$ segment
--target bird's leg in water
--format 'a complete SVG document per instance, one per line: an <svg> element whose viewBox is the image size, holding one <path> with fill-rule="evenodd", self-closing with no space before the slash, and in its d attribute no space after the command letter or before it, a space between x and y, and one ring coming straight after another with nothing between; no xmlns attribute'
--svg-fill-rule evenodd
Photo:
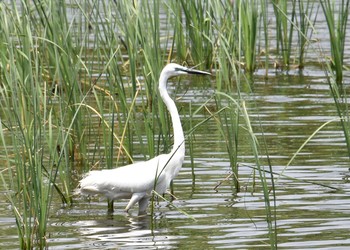
<svg viewBox="0 0 350 250"><path fill-rule="evenodd" d="M128 212L131 207L139 201L146 196L146 193L134 193L131 198L128 204L125 209L126 212Z"/></svg>
<svg viewBox="0 0 350 250"><path fill-rule="evenodd" d="M139 215L141 215L146 214L146 210L148 206L148 204L150 197L145 197L141 199L140 198L139 205Z"/></svg>
<svg viewBox="0 0 350 250"><path fill-rule="evenodd" d="M113 213L114 211L114 205L113 200L108 199L108 211L109 213Z"/></svg>

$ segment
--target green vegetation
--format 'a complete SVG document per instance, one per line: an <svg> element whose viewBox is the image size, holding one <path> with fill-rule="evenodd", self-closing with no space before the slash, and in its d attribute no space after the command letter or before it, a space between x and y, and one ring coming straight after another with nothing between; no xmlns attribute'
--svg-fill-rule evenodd
<svg viewBox="0 0 350 250"><path fill-rule="evenodd" d="M331 52L332 58L330 64L330 72L334 72L335 78L336 83L341 84L343 79L343 72L344 50L345 46L347 25L349 13L350 1L348 0L341 0L337 7L334 1L327 0L323 1L320 1L326 20L328 26L330 41Z"/></svg>
<svg viewBox="0 0 350 250"><path fill-rule="evenodd" d="M268 171L264 171L261 156L268 153L264 140L256 137L259 127L254 127L247 106L253 105L241 93L252 93L254 84L252 76L257 69L264 68L268 77L268 69L274 66L288 71L293 63L302 68L307 65L307 49L315 49L310 45L319 13L317 4L312 1L267 1L263 0L235 1L226 0L216 1L203 0L187 1L126 1L30 1L0 1L0 91L1 123L0 137L5 165L1 170L1 177L17 223L20 245L22 249L43 248L47 246L47 225L53 195L59 195L63 204L72 204L72 192L76 186L73 173L83 174L91 169L112 168L132 162L137 154L139 158L148 159L168 150L172 143L170 119L162 102L157 96L157 81L162 68L169 60L213 71L216 92L213 96L215 107L210 109L204 104L185 118L190 120L197 112L207 113L209 118L198 124L189 123L187 134L192 170L194 169L192 143L196 128L211 120L215 122L225 144L232 172L232 185L236 192L240 191L238 160L240 144L249 143L258 175L251 181L254 188L256 179L260 181L260 189L264 196L267 222L271 248L277 248L274 182L270 162ZM349 119L347 105L342 105L345 97L341 90L349 1L341 1L341 5L335 7L333 1L320 2L328 25L331 44L331 61L327 61L330 85L347 141L350 155ZM269 11L276 15L269 21ZM294 34L298 34L298 41L293 40ZM276 28L276 35L269 34Z"/></svg>
<svg viewBox="0 0 350 250"><path fill-rule="evenodd" d="M331 53L331 60L326 61L326 67L325 72L331 92L344 134L346 144L349 156L350 158L350 134L349 130L350 126L350 120L348 103L347 98L347 94L343 85L343 70L345 69L344 62L344 52L346 40L346 34L349 15L350 0L340 0L337 6L333 1L327 0L320 2L327 22L329 33Z"/></svg>

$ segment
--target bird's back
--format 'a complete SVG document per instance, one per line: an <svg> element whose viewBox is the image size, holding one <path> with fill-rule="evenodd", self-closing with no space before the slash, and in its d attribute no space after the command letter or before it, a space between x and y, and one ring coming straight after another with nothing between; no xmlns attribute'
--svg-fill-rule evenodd
<svg viewBox="0 0 350 250"><path fill-rule="evenodd" d="M80 193L88 195L103 194L111 199L128 198L134 193L146 193L149 195L151 191L155 188L155 183L157 184L155 189L157 192L164 193L170 182L167 177L166 171L162 169L167 165L168 160L171 156L168 154L163 154L147 161L136 163L113 169L90 171L86 177L80 181Z"/></svg>

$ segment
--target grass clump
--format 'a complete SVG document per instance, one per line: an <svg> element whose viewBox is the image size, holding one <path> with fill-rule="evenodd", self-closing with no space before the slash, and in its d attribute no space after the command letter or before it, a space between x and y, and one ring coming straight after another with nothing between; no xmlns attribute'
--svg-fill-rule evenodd
<svg viewBox="0 0 350 250"><path fill-rule="evenodd" d="M345 51L344 51L346 40L346 35L350 1L348 0L342 0L336 4L334 1L326 0L320 2L324 14L326 18L327 25L329 32L331 52L331 60L325 61L326 67L325 72L327 79L340 121L343 130L349 157L350 155L350 135L349 131L350 125L349 112L347 98L347 94L343 85L344 55Z"/></svg>
<svg viewBox="0 0 350 250"><path fill-rule="evenodd" d="M275 16L276 20L276 27L277 53L282 56L282 63L281 67L288 69L290 65L290 61L292 50L292 43L294 28L293 23L295 22L296 6L296 0L288 1L284 0L280 1L273 0L272 2ZM292 11L288 11L289 8Z"/></svg>
<svg viewBox="0 0 350 250"><path fill-rule="evenodd" d="M242 46L244 57L245 63L245 67L244 67L246 71L252 73L256 68L256 49L258 30L258 20L259 16L258 9L258 1L252 0L250 1L238 1L236 5L239 5L239 12L238 16L240 21L240 25L241 31L238 33L242 35Z"/></svg>
<svg viewBox="0 0 350 250"><path fill-rule="evenodd" d="M329 32L331 52L332 57L329 65L330 67L330 72L334 72L335 78L336 83L341 84L343 80L343 71L344 51L346 39L347 22L348 22L350 0L343 0L336 5L335 1L327 0L324 1L320 1L324 15L325 15L328 28Z"/></svg>
<svg viewBox="0 0 350 250"><path fill-rule="evenodd" d="M298 44L299 48L298 65L299 69L303 69L305 64L305 56L311 39L313 34L315 23L317 19L318 13L318 8L314 2L310 1L298 1L298 8L299 12L296 17L296 21L298 30Z"/></svg>
<svg viewBox="0 0 350 250"><path fill-rule="evenodd" d="M57 136L60 132L59 126L55 126L56 121L53 108L47 101L49 91L44 79L45 70L39 66L41 58L39 48L42 40L35 37L30 28L30 16L25 14L20 19L14 2L11 9L1 8L2 13L0 21L3 29L1 36L1 43L8 46L2 46L0 53L0 60L2 67L1 75L2 81L1 101L0 105L3 111L1 121L2 126L1 135L2 144L5 149L6 159L6 174L9 181L4 183L11 206L15 215L21 249L42 248L46 246L46 237L47 223L52 198L51 194L53 189L57 190L64 202L69 203L65 187L67 183L57 184L57 176L65 174L66 169L61 167L63 152L57 149L58 142L61 138ZM21 10L28 14L27 6L23 5ZM5 138L11 138L10 148L8 142Z"/></svg>

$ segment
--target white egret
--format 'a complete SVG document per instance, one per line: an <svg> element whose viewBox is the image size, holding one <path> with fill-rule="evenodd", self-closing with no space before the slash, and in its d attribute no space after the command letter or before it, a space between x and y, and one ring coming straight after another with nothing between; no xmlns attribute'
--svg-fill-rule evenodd
<svg viewBox="0 0 350 250"><path fill-rule="evenodd" d="M159 82L159 93L171 116L174 136L174 144L170 153L160 155L147 161L136 163L117 168L97 171L90 171L87 176L80 181L80 187L78 192L84 195L93 195L98 194L103 195L112 200L130 198L130 200L125 209L128 212L131 207L138 202L139 204L139 214L145 213L153 190L160 194L165 193L171 182L177 175L181 168L184 160L185 150L184 135L179 115L175 103L170 97L167 91L167 80L171 77L189 74L193 74L210 75L210 73L189 68L184 67L174 63L170 63L164 67L160 75Z"/></svg>

